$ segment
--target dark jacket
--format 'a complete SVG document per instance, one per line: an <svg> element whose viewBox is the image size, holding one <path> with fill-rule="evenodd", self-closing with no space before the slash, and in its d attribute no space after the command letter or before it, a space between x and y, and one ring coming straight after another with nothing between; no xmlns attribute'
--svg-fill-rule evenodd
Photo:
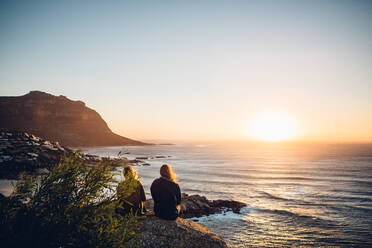
<svg viewBox="0 0 372 248"><path fill-rule="evenodd" d="M180 215L176 207L178 205L181 203L181 191L179 185L177 184L162 178L158 178L152 183L151 188L151 194L154 201L154 211L156 216L163 219L170 220L174 220Z"/></svg>
<svg viewBox="0 0 372 248"><path fill-rule="evenodd" d="M143 186L139 180L132 180L131 182L127 182L125 181L119 184L118 189L119 206L116 208L117 212L123 215L127 214L131 212L135 214L142 215L145 210L142 203L146 201L145 192Z"/></svg>

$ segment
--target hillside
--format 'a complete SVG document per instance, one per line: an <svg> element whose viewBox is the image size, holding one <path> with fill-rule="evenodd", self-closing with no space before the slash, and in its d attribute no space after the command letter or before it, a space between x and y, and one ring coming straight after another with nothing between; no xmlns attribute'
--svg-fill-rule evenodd
<svg viewBox="0 0 372 248"><path fill-rule="evenodd" d="M56 96L46 93L38 91L32 91L24 96L8 97L0 97L0 128L5 128L11 130L17 130L32 133L45 139L53 141L57 141L63 145L72 147L83 146L104 146L127 145L148 145L142 142L123 137L112 132L107 124L97 112L87 107L83 101L73 101L64 96Z"/></svg>

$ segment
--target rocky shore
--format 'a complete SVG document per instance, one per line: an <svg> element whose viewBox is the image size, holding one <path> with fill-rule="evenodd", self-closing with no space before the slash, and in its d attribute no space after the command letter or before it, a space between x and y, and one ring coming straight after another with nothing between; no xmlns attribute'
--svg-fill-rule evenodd
<svg viewBox="0 0 372 248"><path fill-rule="evenodd" d="M232 211L235 213L240 213L241 208L245 207L247 205L242 202L231 200L208 200L206 197L198 195L189 195L182 192L180 217L185 218L189 218L205 216L218 213L223 213L228 211ZM147 210L152 210L154 204L152 199L148 199L145 204Z"/></svg>
<svg viewBox="0 0 372 248"><path fill-rule="evenodd" d="M206 197L198 195L188 195L183 192L182 196L180 217L173 221L162 220L154 216L152 209L154 204L152 199L147 200L145 204L147 211L146 217L142 221L143 224L139 232L142 238L131 241L131 245L142 248L155 248L172 247L195 248L227 248L225 241L217 235L211 232L204 227L198 224L185 219L183 218L189 218L198 217L218 213L222 213L228 211L232 211L236 213L240 213L241 208L247 205L241 202L230 200L208 200Z"/></svg>
<svg viewBox="0 0 372 248"><path fill-rule="evenodd" d="M57 142L48 141L29 133L13 131L11 132L4 129L0 131L0 178L14 179L18 178L19 174L23 172L32 173L47 173L52 166L58 164L62 158L72 152L70 149L62 146Z"/></svg>
<svg viewBox="0 0 372 248"><path fill-rule="evenodd" d="M161 220L153 215L153 203L152 199L146 201L146 208L149 210L146 217L142 221L140 232L142 238L130 241L132 246L143 248L180 247L189 248L194 247L199 248L226 248L227 246L223 239L201 226L193 222L184 219L231 211L239 213L242 207L247 206L244 203L231 200L208 200L206 197L198 195L188 195L183 193L182 197L180 218L174 221ZM17 179L22 171L31 174L47 174L53 166L57 164L66 156L70 155L74 151L55 142L48 141L29 133L25 132L12 131L0 129L0 179ZM102 158L98 156L86 154L80 154L82 159L92 166L96 166L103 161L107 160L112 164L118 166L129 164L146 166L150 165L141 159L154 159L167 157L162 155L151 157L138 157L133 160L129 160L123 157L118 159Z"/></svg>
<svg viewBox="0 0 372 248"><path fill-rule="evenodd" d="M182 218L178 218L174 221L169 221L160 219L152 215L150 215L141 220L142 224L139 231L140 235L140 238L133 240L129 243L129 247L150 248L171 248L175 247L190 248L227 248L225 241L220 237L199 224L186 220Z"/></svg>
<svg viewBox="0 0 372 248"><path fill-rule="evenodd" d="M66 156L71 155L74 151L56 142L46 140L32 134L26 132L16 131L10 131L6 129L0 129L0 179L17 179L21 173L34 174L43 174L48 173L50 169L61 161ZM95 166L103 161L107 161L114 166L123 166L133 162L132 164L141 165L146 163L142 161L134 161L123 158L112 159L110 158L102 158L98 156L87 154L80 154L81 158L90 166Z"/></svg>

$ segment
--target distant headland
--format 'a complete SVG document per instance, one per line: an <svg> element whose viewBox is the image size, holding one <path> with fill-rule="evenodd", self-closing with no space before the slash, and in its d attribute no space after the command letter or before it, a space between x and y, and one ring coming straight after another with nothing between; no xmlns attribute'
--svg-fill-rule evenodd
<svg viewBox="0 0 372 248"><path fill-rule="evenodd" d="M72 147L87 146L109 146L132 145L148 145L150 144L123 137L116 134L111 131L107 124L96 111L85 106L85 103L81 101L73 101L64 96L56 96L40 91L32 91L24 96L0 96L0 128L29 132L48 140L60 142L63 145Z"/></svg>

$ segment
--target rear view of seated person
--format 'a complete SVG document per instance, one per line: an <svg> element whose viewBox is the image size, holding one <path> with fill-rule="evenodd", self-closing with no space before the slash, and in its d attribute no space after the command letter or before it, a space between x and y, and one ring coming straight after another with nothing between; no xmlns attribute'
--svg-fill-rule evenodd
<svg viewBox="0 0 372 248"><path fill-rule="evenodd" d="M118 204L116 210L119 214L124 215L131 213L138 215L143 215L145 210L144 205L145 200L146 202L145 192L143 186L139 180L136 172L132 166L128 166L123 169L124 178L125 178L123 182L119 183L118 188L117 186Z"/></svg>
<svg viewBox="0 0 372 248"><path fill-rule="evenodd" d="M154 181L151 186L151 194L154 201L154 211L156 216L163 219L170 220L175 220L179 216L181 199L181 191L179 186L173 173L171 168L168 164L164 164L160 169L160 173L161 177L155 180Z"/></svg>

